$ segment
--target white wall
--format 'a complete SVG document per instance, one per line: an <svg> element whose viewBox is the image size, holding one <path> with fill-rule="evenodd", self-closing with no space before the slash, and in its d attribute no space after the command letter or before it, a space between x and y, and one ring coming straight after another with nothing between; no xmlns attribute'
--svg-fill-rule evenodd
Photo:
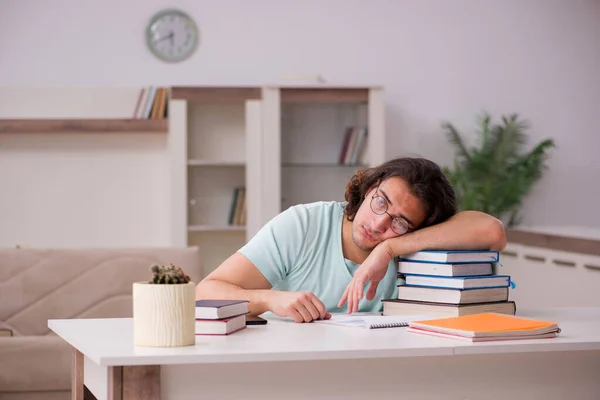
<svg viewBox="0 0 600 400"><path fill-rule="evenodd" d="M83 247L163 245L169 243L169 193L166 188L168 176L167 135L163 133L142 133L114 134L82 133L39 134L0 134L0 247L20 245L38 247L50 246ZM68 89L4 89L0 90L0 118L13 117L66 117L84 118L107 117L122 118L131 116L139 92L138 88L108 89L104 88Z"/></svg>
<svg viewBox="0 0 600 400"><path fill-rule="evenodd" d="M466 130L473 128L475 115L484 109L493 113L520 112L532 122L532 140L553 137L559 145L550 162L550 171L526 201L526 224L600 226L600 213L595 210L599 191L594 179L600 174L600 160L596 154L600 145L596 117L600 104L600 1L590 0L452 0L403 1L397 0L314 0L292 1L264 0L176 0L169 2L146 0L84 2L75 0L0 0L0 86L116 86L224 84L259 84L292 76L320 74L333 83L380 83L387 88L388 157L415 152L445 164L453 158L439 125L445 119ZM143 29L151 15L165 6L176 6L190 13L197 21L202 32L200 49L191 60L175 66L156 61L145 47ZM147 178L133 182L122 194L131 204L138 203L139 194L167 190L167 181ZM134 165L142 171L151 171L157 149L151 145ZM141 211L150 225L162 222L148 207ZM154 242L162 239L145 235L146 226L134 230L145 241ZM48 160L44 167L61 174L61 165ZM97 181L113 172L97 173ZM112 238L102 237L104 243L113 244Z"/></svg>

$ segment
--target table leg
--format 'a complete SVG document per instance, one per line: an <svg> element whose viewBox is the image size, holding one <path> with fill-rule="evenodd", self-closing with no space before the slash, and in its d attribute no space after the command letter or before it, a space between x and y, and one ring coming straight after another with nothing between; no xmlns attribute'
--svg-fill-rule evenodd
<svg viewBox="0 0 600 400"><path fill-rule="evenodd" d="M84 367L83 354L77 350L78 349L73 348L72 362L71 383L71 400L84 400Z"/></svg>
<svg viewBox="0 0 600 400"><path fill-rule="evenodd" d="M160 400L160 366L156 365L149 365L147 366L124 366L123 369L122 379L123 395L122 400Z"/></svg>
<svg viewBox="0 0 600 400"><path fill-rule="evenodd" d="M108 367L108 400L123 400L123 367L118 366Z"/></svg>

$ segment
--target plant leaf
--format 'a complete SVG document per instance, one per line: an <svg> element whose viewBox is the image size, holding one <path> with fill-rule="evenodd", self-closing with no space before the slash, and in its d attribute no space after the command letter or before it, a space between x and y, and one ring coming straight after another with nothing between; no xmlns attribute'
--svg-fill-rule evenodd
<svg viewBox="0 0 600 400"><path fill-rule="evenodd" d="M555 146L552 139L543 140L528 151L524 150L529 138L526 133L529 123L521 119L518 114L502 115L499 124L492 124L490 114L484 113L476 119L481 129L477 130L479 147L473 147L469 152L461 136L450 123L443 124L448 140L455 146L455 156L453 169L445 168L444 172L456 190L460 210L478 210L491 214L511 225L521 222L521 218L518 213L523 201L533 186L542 176L547 167L548 151Z"/></svg>
<svg viewBox="0 0 600 400"><path fill-rule="evenodd" d="M449 140L456 148L459 157L463 158L465 162L470 162L471 156L461 136L452 124L448 123L445 123L441 126L447 130L447 136Z"/></svg>

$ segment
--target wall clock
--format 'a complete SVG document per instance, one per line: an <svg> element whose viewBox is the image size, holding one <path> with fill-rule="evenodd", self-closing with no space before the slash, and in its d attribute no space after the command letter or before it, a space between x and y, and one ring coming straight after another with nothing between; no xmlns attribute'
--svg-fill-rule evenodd
<svg viewBox="0 0 600 400"><path fill-rule="evenodd" d="M197 48L199 40L199 32L196 24L190 16L180 10L172 9L167 9L159 12L152 17L149 22L146 29L146 42L151 52L159 59L166 62L180 62L190 57Z"/></svg>

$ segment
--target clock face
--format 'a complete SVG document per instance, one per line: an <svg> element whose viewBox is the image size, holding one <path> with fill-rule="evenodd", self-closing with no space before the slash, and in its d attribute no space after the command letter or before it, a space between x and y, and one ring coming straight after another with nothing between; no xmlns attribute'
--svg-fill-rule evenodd
<svg viewBox="0 0 600 400"><path fill-rule="evenodd" d="M178 62L187 59L196 49L199 39L199 33L196 25L192 19L186 14L177 10L164 10L152 17L148 25L146 32L146 38L149 48L155 56L164 61L171 62Z"/></svg>

